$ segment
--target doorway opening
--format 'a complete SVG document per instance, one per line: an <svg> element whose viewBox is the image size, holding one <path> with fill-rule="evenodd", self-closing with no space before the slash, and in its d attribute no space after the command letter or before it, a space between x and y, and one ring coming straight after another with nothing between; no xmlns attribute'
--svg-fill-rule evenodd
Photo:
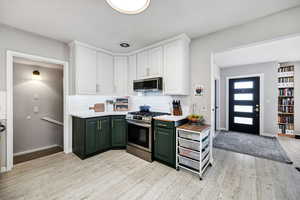
<svg viewBox="0 0 300 200"><path fill-rule="evenodd" d="M13 106L14 110L13 115L13 129L14 127L13 144L14 164L18 164L24 162L63 151L63 65L54 64L45 62L39 62L29 59L15 57L13 61Z"/></svg>
<svg viewBox="0 0 300 200"><path fill-rule="evenodd" d="M54 152L50 147L58 147L63 148L64 153L72 152L72 145L71 131L69 127L71 123L71 118L68 114L68 108L69 80L68 62L19 52L11 51L7 51L6 55L7 67L6 69L7 73L7 79L6 83L7 87L6 97L7 129L5 137L5 156L4 158L6 166L2 171L11 171L14 165L14 152L16 157L17 153L25 154L35 152L39 152L37 157ZM18 134L18 130L14 123L16 118L22 117L27 122L37 120L42 123L47 124L46 126L53 126L53 129L62 129L61 133L60 142L61 146L56 144L52 146L43 145L35 145L27 151L22 145L21 152L13 151L17 149L14 134ZM58 119L45 109L44 101L45 91L48 90L49 94L54 83L49 85L47 84L52 81L42 80L45 70L49 70L55 66L60 68L60 72L63 77L61 81L63 86L60 93L62 100L60 100L62 113ZM18 65L15 63L20 62L28 64L34 64L34 67L25 68L24 74L28 75L27 79L17 87L29 84L18 92L22 92L31 87L30 97L23 97L23 99L14 97L14 93L18 90L14 86L15 81L18 83L15 79L14 74L14 65ZM38 131L38 127L42 127L42 125L36 125L34 122L31 128L41 136L46 132ZM18 106L22 109L20 112L26 111L27 115L22 115L17 113L16 108L19 100L22 101ZM32 140L39 138L35 135L29 138ZM51 97L45 97L48 100L54 97L54 92ZM52 110L55 110L55 104L50 106ZM27 156L35 158L35 156L29 155ZM20 132L25 132L22 128ZM30 104L25 102L29 100ZM44 139L48 137L40 137ZM43 151L45 150L49 150L49 152ZM38 85L39 90L36 89ZM45 90L41 90L42 87Z"/></svg>

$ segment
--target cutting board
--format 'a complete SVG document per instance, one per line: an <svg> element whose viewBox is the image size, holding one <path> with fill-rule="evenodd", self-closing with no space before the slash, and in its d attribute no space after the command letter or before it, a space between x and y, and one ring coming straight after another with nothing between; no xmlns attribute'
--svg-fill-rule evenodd
<svg viewBox="0 0 300 200"><path fill-rule="evenodd" d="M91 107L88 109L93 110L96 112L104 112L105 111L105 107L104 103L98 103L93 106L95 107Z"/></svg>

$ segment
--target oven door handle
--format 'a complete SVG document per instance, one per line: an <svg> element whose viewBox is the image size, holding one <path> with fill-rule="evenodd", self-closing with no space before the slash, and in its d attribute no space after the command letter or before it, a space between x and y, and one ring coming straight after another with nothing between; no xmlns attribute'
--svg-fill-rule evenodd
<svg viewBox="0 0 300 200"><path fill-rule="evenodd" d="M151 125L149 124L137 123L130 120L127 120L127 123L132 124L138 126L146 127L147 128L151 128Z"/></svg>

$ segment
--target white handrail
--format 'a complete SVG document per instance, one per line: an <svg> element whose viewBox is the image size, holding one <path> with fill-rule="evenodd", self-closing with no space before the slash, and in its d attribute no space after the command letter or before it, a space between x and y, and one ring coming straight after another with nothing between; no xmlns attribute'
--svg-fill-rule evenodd
<svg viewBox="0 0 300 200"><path fill-rule="evenodd" d="M64 124L63 123L48 117L42 117L41 119L46 121L57 125L64 126Z"/></svg>

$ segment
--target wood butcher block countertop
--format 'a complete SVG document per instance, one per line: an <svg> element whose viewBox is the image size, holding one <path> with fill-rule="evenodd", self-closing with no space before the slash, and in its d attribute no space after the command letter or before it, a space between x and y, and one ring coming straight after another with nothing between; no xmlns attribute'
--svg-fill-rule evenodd
<svg viewBox="0 0 300 200"><path fill-rule="evenodd" d="M185 130L190 131L192 131L199 132L199 133L206 129L210 127L209 125L194 125L187 123L183 125L182 125L176 128Z"/></svg>

